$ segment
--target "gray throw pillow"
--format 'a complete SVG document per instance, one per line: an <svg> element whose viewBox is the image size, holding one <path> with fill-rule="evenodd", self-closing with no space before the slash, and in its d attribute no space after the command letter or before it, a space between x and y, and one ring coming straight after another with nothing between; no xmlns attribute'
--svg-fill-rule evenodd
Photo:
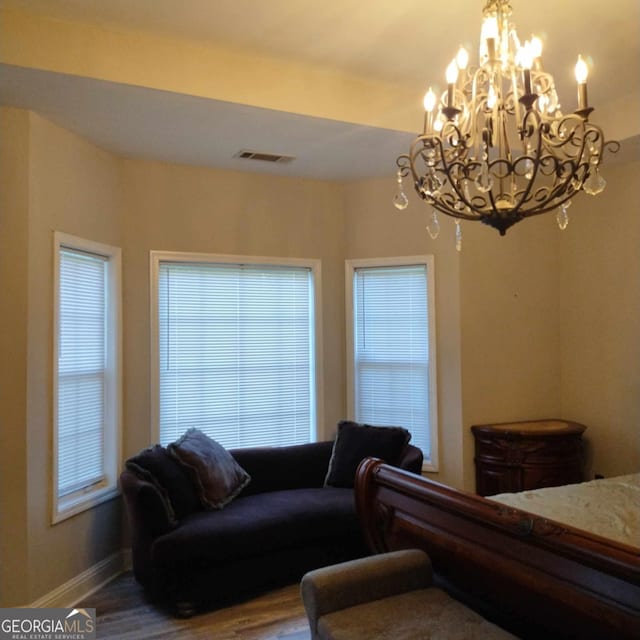
<svg viewBox="0 0 640 640"><path fill-rule="evenodd" d="M190 473L202 506L206 509L221 509L235 498L251 480L249 474L238 464L230 453L221 445L199 430L191 428L177 441L166 448Z"/></svg>

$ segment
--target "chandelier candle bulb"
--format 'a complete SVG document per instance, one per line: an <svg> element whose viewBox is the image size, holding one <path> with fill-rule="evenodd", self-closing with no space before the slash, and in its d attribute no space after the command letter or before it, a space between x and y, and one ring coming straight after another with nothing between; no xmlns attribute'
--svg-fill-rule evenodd
<svg viewBox="0 0 640 640"><path fill-rule="evenodd" d="M531 78L531 70L527 68L523 68L524 82L524 90L526 95L532 95Z"/></svg>
<svg viewBox="0 0 640 640"><path fill-rule="evenodd" d="M495 38L487 38L487 44L488 58L490 62L494 62L496 58L495 51Z"/></svg>
<svg viewBox="0 0 640 640"><path fill-rule="evenodd" d="M423 101L425 112L424 133L431 133L433 126L433 111L435 107L436 103L436 96L431 87L429 89L425 95Z"/></svg>
<svg viewBox="0 0 640 640"><path fill-rule="evenodd" d="M481 48L481 59L483 53L486 53L489 62L494 62L496 58L496 40L499 34L498 29L498 23L496 17L490 16L483 21L481 32L481 41L485 50L484 52Z"/></svg>
<svg viewBox="0 0 640 640"><path fill-rule="evenodd" d="M575 75L578 85L578 109L580 110L588 108L587 90L587 85L586 83L588 75L588 66L580 54L575 67Z"/></svg>
<svg viewBox="0 0 640 640"><path fill-rule="evenodd" d="M462 89L464 86L464 81L465 75L464 73L467 67L469 60L469 55L465 48L462 45L457 52L455 60L457 68L462 72L458 74L458 82Z"/></svg>
<svg viewBox="0 0 640 640"><path fill-rule="evenodd" d="M543 45L542 44L542 40L536 36L532 36L531 43L531 51L533 59L534 67L537 71L542 70L542 65L541 58Z"/></svg>
<svg viewBox="0 0 640 640"><path fill-rule="evenodd" d="M446 73L446 79L448 84L447 99L447 107L453 107L454 97L454 92L455 84L457 80L458 76L458 67L455 60L452 60L447 68Z"/></svg>
<svg viewBox="0 0 640 640"><path fill-rule="evenodd" d="M523 70L524 95L532 95L531 74L531 70L533 63L533 53L531 44L528 40L522 49L520 58Z"/></svg>

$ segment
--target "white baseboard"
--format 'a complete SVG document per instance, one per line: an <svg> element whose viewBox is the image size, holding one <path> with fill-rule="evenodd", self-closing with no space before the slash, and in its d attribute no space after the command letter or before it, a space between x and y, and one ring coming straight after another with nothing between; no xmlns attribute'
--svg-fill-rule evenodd
<svg viewBox="0 0 640 640"><path fill-rule="evenodd" d="M101 587L112 580L124 571L131 563L130 551L124 550L113 554L35 601L28 607L35 608L68 608L85 599Z"/></svg>

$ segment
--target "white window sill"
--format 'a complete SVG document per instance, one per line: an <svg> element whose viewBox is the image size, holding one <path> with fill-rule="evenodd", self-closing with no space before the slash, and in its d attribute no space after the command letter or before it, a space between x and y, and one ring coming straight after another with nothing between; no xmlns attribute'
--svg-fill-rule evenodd
<svg viewBox="0 0 640 640"><path fill-rule="evenodd" d="M54 511L52 519L52 524L56 524L107 501L111 500L120 494L116 486L108 486L83 495L73 497L69 499L60 499L54 507Z"/></svg>

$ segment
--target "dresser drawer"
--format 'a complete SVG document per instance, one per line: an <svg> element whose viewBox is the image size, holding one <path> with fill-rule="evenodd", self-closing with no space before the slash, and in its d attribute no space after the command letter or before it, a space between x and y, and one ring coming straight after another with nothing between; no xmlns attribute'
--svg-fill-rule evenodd
<svg viewBox="0 0 640 640"><path fill-rule="evenodd" d="M504 492L512 492L578 482L582 481L583 454L582 435L586 427L577 423L558 420L546 420L488 425L476 425L472 427L475 443L476 489L481 496Z"/></svg>

